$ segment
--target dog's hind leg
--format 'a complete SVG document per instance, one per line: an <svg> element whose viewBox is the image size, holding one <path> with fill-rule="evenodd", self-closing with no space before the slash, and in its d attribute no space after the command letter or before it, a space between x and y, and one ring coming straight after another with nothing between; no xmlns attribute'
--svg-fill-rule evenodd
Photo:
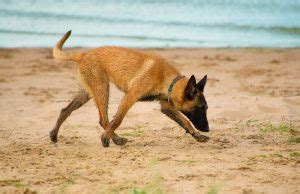
<svg viewBox="0 0 300 194"><path fill-rule="evenodd" d="M108 111L109 91L109 83L107 78L102 74L104 76L93 79L97 79L97 83L96 81L94 85L92 81L88 87L91 89L93 97L97 106L99 113L99 123L104 130L107 131L109 126ZM113 133L112 135L112 139L114 143L118 145L122 145L126 143L128 139L120 137L117 134Z"/></svg>
<svg viewBox="0 0 300 194"><path fill-rule="evenodd" d="M91 87L90 87L92 91L93 95L93 97L97 106L99 113L99 123L104 130L107 131L108 131L109 126L108 111L109 91L109 82L104 79L96 83L102 83L100 84L95 85ZM118 145L124 145L127 141L127 139L125 138L120 137L116 134L114 133L113 132L111 137L114 143Z"/></svg>
<svg viewBox="0 0 300 194"><path fill-rule="evenodd" d="M99 112L99 123L104 130L107 130L109 124L108 115L108 110L109 92L109 84L107 80L103 79L101 79L103 80L96 82L100 84L94 84L94 86L90 86L93 96L93 98L95 102Z"/></svg>
<svg viewBox="0 0 300 194"><path fill-rule="evenodd" d="M109 123L108 130L102 134L101 139L103 147L109 147L110 139L111 138L115 144L119 145L123 145L127 143L127 139L119 136L114 132L120 125L124 118L126 114L133 105L135 103L143 96L147 95L153 89L155 84L153 76L153 70L155 74L154 64L154 60L146 60L143 64L139 71L130 81L128 84L128 88L126 89L125 94L121 100L117 112L114 117L112 121Z"/></svg>
<svg viewBox="0 0 300 194"><path fill-rule="evenodd" d="M102 134L101 139L103 147L109 147L109 142L111 137L113 141L113 142L118 145L123 145L127 143L127 139L122 137L120 137L116 134L114 132L116 128L120 125L126 114L130 108L134 103L138 101L138 98L136 98L133 92L128 92L130 93L125 94L122 99L118 108L117 112L114 117L114 118L110 123L108 127L108 130Z"/></svg>
<svg viewBox="0 0 300 194"><path fill-rule="evenodd" d="M98 109L99 113L99 123L104 130L107 131L108 131L109 126L108 111L109 91L109 84L107 80L102 77L102 79L98 78L98 80L99 81L95 82L100 84L95 84L92 86L90 86L93 95L93 99L94 99ZM113 132L111 137L114 143L118 145L124 145L127 141L127 139L125 138L120 137L116 134L114 133Z"/></svg>
<svg viewBox="0 0 300 194"><path fill-rule="evenodd" d="M133 104L137 102L141 97L149 91L149 88L147 88L147 83L143 89L142 89L135 87L135 86L130 89L129 90L122 98L117 111L113 119L109 124L108 129L105 133L103 133L101 137L102 145L105 147L109 147L109 139L111 138L115 144L120 145L124 145L127 143L127 139L119 136L114 132L120 125L129 109L133 106Z"/></svg>
<svg viewBox="0 0 300 194"><path fill-rule="evenodd" d="M50 138L52 142L57 142L57 137L59 130L59 129L62 124L70 115L73 111L79 108L87 102L89 101L90 97L88 93L85 90L81 89L70 103L66 107L62 109L58 118L55 126L51 132L50 133Z"/></svg>

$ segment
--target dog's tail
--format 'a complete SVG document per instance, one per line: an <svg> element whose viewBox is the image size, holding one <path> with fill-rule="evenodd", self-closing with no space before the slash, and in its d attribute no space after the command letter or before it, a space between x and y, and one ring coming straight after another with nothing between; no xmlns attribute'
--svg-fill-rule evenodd
<svg viewBox="0 0 300 194"><path fill-rule="evenodd" d="M53 49L53 58L56 59L66 61L71 61L80 62L81 59L83 55L83 53L67 53L63 51L62 52L62 48L64 44L71 34L71 30L67 32L66 33L59 41L58 41L56 45Z"/></svg>

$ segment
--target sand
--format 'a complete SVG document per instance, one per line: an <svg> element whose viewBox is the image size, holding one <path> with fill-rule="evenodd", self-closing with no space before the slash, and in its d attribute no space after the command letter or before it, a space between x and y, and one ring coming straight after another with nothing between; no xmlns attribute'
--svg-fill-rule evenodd
<svg viewBox="0 0 300 194"><path fill-rule="evenodd" d="M204 93L209 105L208 116L211 132L207 133L211 140L206 143L198 143L181 128L161 113L157 102L136 103L126 116L117 133L129 139L128 143L121 147L113 144L108 148L103 148L100 139L103 129L99 126L97 110L92 101L73 113L63 125L60 131L57 144L51 144L48 134L54 125L61 108L65 107L79 88L76 79L76 65L71 62L55 62L52 58L51 49L41 48L29 49L0 49L0 193L147 193L241 193L245 194L256 193L300 193L299 127L300 123L300 49L151 49L177 64L178 69L187 76L194 74L198 80L207 73L209 79ZM109 110L110 119L116 111L122 93L112 86Z"/></svg>

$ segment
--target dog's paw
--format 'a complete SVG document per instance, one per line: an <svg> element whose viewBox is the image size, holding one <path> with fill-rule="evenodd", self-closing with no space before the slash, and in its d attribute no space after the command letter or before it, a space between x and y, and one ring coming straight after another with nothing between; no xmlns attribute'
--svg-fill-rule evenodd
<svg viewBox="0 0 300 194"><path fill-rule="evenodd" d="M109 147L110 143L110 139L107 135L106 133L103 133L101 137L101 140L103 147Z"/></svg>
<svg viewBox="0 0 300 194"><path fill-rule="evenodd" d="M192 135L196 141L201 142L207 142L209 139L210 138L197 132L196 133Z"/></svg>
<svg viewBox="0 0 300 194"><path fill-rule="evenodd" d="M50 139L53 143L57 143L57 135L53 129L52 131L50 131L49 135Z"/></svg>
<svg viewBox="0 0 300 194"><path fill-rule="evenodd" d="M126 138L115 135L115 136L112 137L113 142L117 145L125 145L128 141L128 139Z"/></svg>

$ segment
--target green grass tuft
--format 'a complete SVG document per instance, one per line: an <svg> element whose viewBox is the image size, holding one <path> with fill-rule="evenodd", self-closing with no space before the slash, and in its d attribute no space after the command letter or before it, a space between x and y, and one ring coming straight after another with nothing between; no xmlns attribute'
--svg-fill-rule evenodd
<svg viewBox="0 0 300 194"><path fill-rule="evenodd" d="M65 181L66 182L62 184L60 188L60 193L67 193L68 189L74 184L74 179L71 177L70 177Z"/></svg>
<svg viewBox="0 0 300 194"><path fill-rule="evenodd" d="M181 162L188 164L196 163L198 161L194 160L182 160Z"/></svg>
<svg viewBox="0 0 300 194"><path fill-rule="evenodd" d="M290 137L289 137L288 141L289 143L293 143L297 144L300 143L300 137L298 136L292 136Z"/></svg>
<svg viewBox="0 0 300 194"><path fill-rule="evenodd" d="M282 120L284 121L281 122L277 125L273 124L269 122L265 124L261 124L260 129L261 132L282 132L284 133L289 132L293 132L297 130L295 126L290 122Z"/></svg>
<svg viewBox="0 0 300 194"><path fill-rule="evenodd" d="M268 156L264 154L260 154L262 155L258 155L258 157L265 158Z"/></svg>
<svg viewBox="0 0 300 194"><path fill-rule="evenodd" d="M0 187L2 186L6 186L8 185L13 186L17 188L31 187L30 186L28 183L24 183L22 180L18 179L9 179L7 180L0 180Z"/></svg>
<svg viewBox="0 0 300 194"><path fill-rule="evenodd" d="M207 194L218 194L220 189L220 186L216 185L211 185L213 186L210 186L208 191Z"/></svg>
<svg viewBox="0 0 300 194"><path fill-rule="evenodd" d="M15 182L14 185L16 188L20 188L29 187L29 184L21 182L22 181L17 181L19 182Z"/></svg>
<svg viewBox="0 0 300 194"><path fill-rule="evenodd" d="M153 158L151 159L150 159L148 164L150 165L148 166L153 166L157 165L159 160L157 159L159 158Z"/></svg>
<svg viewBox="0 0 300 194"><path fill-rule="evenodd" d="M130 194L163 194L163 190L161 189L162 179L163 181L162 177L158 176L156 177L155 177L153 181L149 183L146 187L142 188L138 188L134 187L130 192Z"/></svg>
<svg viewBox="0 0 300 194"><path fill-rule="evenodd" d="M276 157L284 157L282 154L278 153L274 153L272 154L271 155L271 156Z"/></svg>
<svg viewBox="0 0 300 194"><path fill-rule="evenodd" d="M144 132L145 131L137 130L132 132L126 132L119 135L123 136L134 137L139 137L143 136Z"/></svg>
<svg viewBox="0 0 300 194"><path fill-rule="evenodd" d="M258 125L258 120L254 119L250 119L246 121L246 125L247 127L256 126Z"/></svg>
<svg viewBox="0 0 300 194"><path fill-rule="evenodd" d="M141 189L133 188L131 192L133 194L147 194L147 192L145 190Z"/></svg>
<svg viewBox="0 0 300 194"><path fill-rule="evenodd" d="M131 192L131 194L161 194L163 193L161 189L159 188L147 188L145 189L133 188Z"/></svg>
<svg viewBox="0 0 300 194"><path fill-rule="evenodd" d="M291 157L300 157L300 153L298 152L292 152L288 155Z"/></svg>

